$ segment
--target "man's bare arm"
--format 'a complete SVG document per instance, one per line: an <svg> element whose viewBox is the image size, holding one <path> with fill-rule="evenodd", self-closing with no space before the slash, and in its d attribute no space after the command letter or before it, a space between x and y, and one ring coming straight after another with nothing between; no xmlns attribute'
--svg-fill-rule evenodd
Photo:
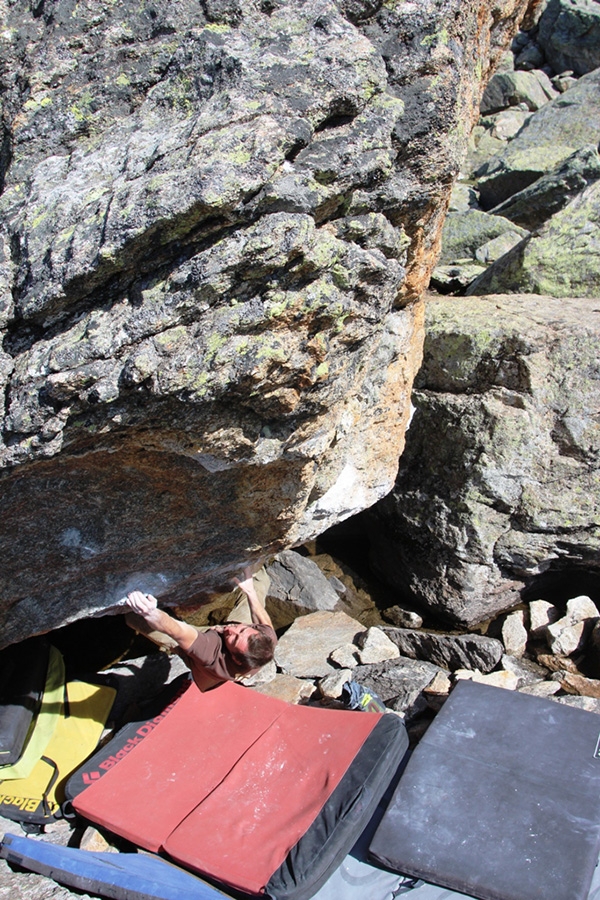
<svg viewBox="0 0 600 900"><path fill-rule="evenodd" d="M187 623L179 621L157 607L157 600L151 595L136 591L127 594L127 603L135 613L140 614L152 628L171 637L183 651L190 650L198 635L197 629Z"/></svg>
<svg viewBox="0 0 600 900"><path fill-rule="evenodd" d="M248 600L252 622L258 624L264 624L273 627L271 618L258 599L254 585L250 567L244 570L245 579L241 581L236 579L237 586L245 593Z"/></svg>

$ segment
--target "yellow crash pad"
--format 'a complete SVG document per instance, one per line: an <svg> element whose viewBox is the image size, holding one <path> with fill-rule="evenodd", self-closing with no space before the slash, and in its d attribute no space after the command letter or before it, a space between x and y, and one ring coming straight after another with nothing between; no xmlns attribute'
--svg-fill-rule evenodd
<svg viewBox="0 0 600 900"><path fill-rule="evenodd" d="M64 783L69 776L96 748L112 706L116 692L113 688L74 681L66 684L67 702L62 704L61 714L44 752L27 777L0 780L0 815L13 820L42 824L52 819L64 800Z"/></svg>

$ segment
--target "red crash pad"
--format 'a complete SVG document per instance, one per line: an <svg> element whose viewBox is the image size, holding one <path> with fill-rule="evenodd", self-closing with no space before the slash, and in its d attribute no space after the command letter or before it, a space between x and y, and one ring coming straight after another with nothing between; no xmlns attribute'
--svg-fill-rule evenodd
<svg viewBox="0 0 600 900"><path fill-rule="evenodd" d="M74 800L73 805L80 813L150 851L159 851L171 833L188 813L219 785L250 744L257 740L279 714L261 695L233 685L225 685L203 694L192 685L163 720L116 766Z"/></svg>
<svg viewBox="0 0 600 900"><path fill-rule="evenodd" d="M381 717L381 715L293 706L228 682L210 692L200 693L193 684L168 714L138 746L98 781L73 800L78 813L150 851L164 851L187 867L246 892L259 894L291 849L313 822Z"/></svg>

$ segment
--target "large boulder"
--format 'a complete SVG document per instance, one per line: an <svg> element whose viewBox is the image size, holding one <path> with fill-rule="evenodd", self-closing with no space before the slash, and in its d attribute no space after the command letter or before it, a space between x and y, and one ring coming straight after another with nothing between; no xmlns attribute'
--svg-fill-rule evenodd
<svg viewBox="0 0 600 900"><path fill-rule="evenodd" d="M547 60L556 72L573 71L578 75L582 75L600 67L600 6L596 0L550 0L540 18L537 36L537 43L542 49Z"/></svg>
<svg viewBox="0 0 600 900"><path fill-rule="evenodd" d="M519 293L529 292L561 297L600 297L600 181L596 181L555 214L538 232L524 239L496 261L469 286L467 294Z"/></svg>
<svg viewBox="0 0 600 900"><path fill-rule="evenodd" d="M195 603L244 563L304 541L383 496L392 485L404 439L412 380L422 352L422 310L418 301L436 257L447 202L486 79L529 4L525 0L401 3L307 0L179 2L3 2L0 147L0 324L3 328L0 379L5 404L1 448L1 639L4 644L111 607L133 585L158 594L165 605Z"/></svg>
<svg viewBox="0 0 600 900"><path fill-rule="evenodd" d="M427 304L427 334L424 358L414 397L416 409L393 493L378 504L370 515L373 559L380 574L409 597L452 622L469 625L488 619L519 602L524 588L534 589L542 577L555 587L562 580L572 588L582 576L597 578L600 562L598 510L600 503L600 435L597 422L600 319L591 301L520 295L430 300Z"/></svg>

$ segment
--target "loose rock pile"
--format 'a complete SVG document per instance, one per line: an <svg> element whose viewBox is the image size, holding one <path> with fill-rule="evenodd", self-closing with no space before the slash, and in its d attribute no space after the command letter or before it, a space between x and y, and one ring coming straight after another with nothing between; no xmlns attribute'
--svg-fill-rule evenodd
<svg viewBox="0 0 600 900"><path fill-rule="evenodd" d="M297 608L298 616L280 639L274 662L247 683L257 690L293 702L340 703L344 684L352 679L376 694L391 711L404 715L408 725L420 731L419 717L428 720L440 707L458 680L468 679L546 697L600 714L600 680L592 675L600 675L595 659L600 643L600 612L588 596L570 598L564 610L539 598L491 623L486 634L472 633L463 634L438 632L418 627L404 628L382 623L368 627L342 610ZM318 567L310 558L302 559L303 572ZM401 611L395 606L391 614L397 619ZM407 609L406 618L415 616Z"/></svg>
<svg viewBox="0 0 600 900"><path fill-rule="evenodd" d="M600 158L597 151L600 138L600 14L596 4L551 0L533 28L519 33L484 92L480 108L481 117L472 134L469 153L453 195L444 228L442 254L430 285L441 293L486 294L508 292L530 292L558 296L597 296L600 285L600 246L597 227L600 205Z"/></svg>

